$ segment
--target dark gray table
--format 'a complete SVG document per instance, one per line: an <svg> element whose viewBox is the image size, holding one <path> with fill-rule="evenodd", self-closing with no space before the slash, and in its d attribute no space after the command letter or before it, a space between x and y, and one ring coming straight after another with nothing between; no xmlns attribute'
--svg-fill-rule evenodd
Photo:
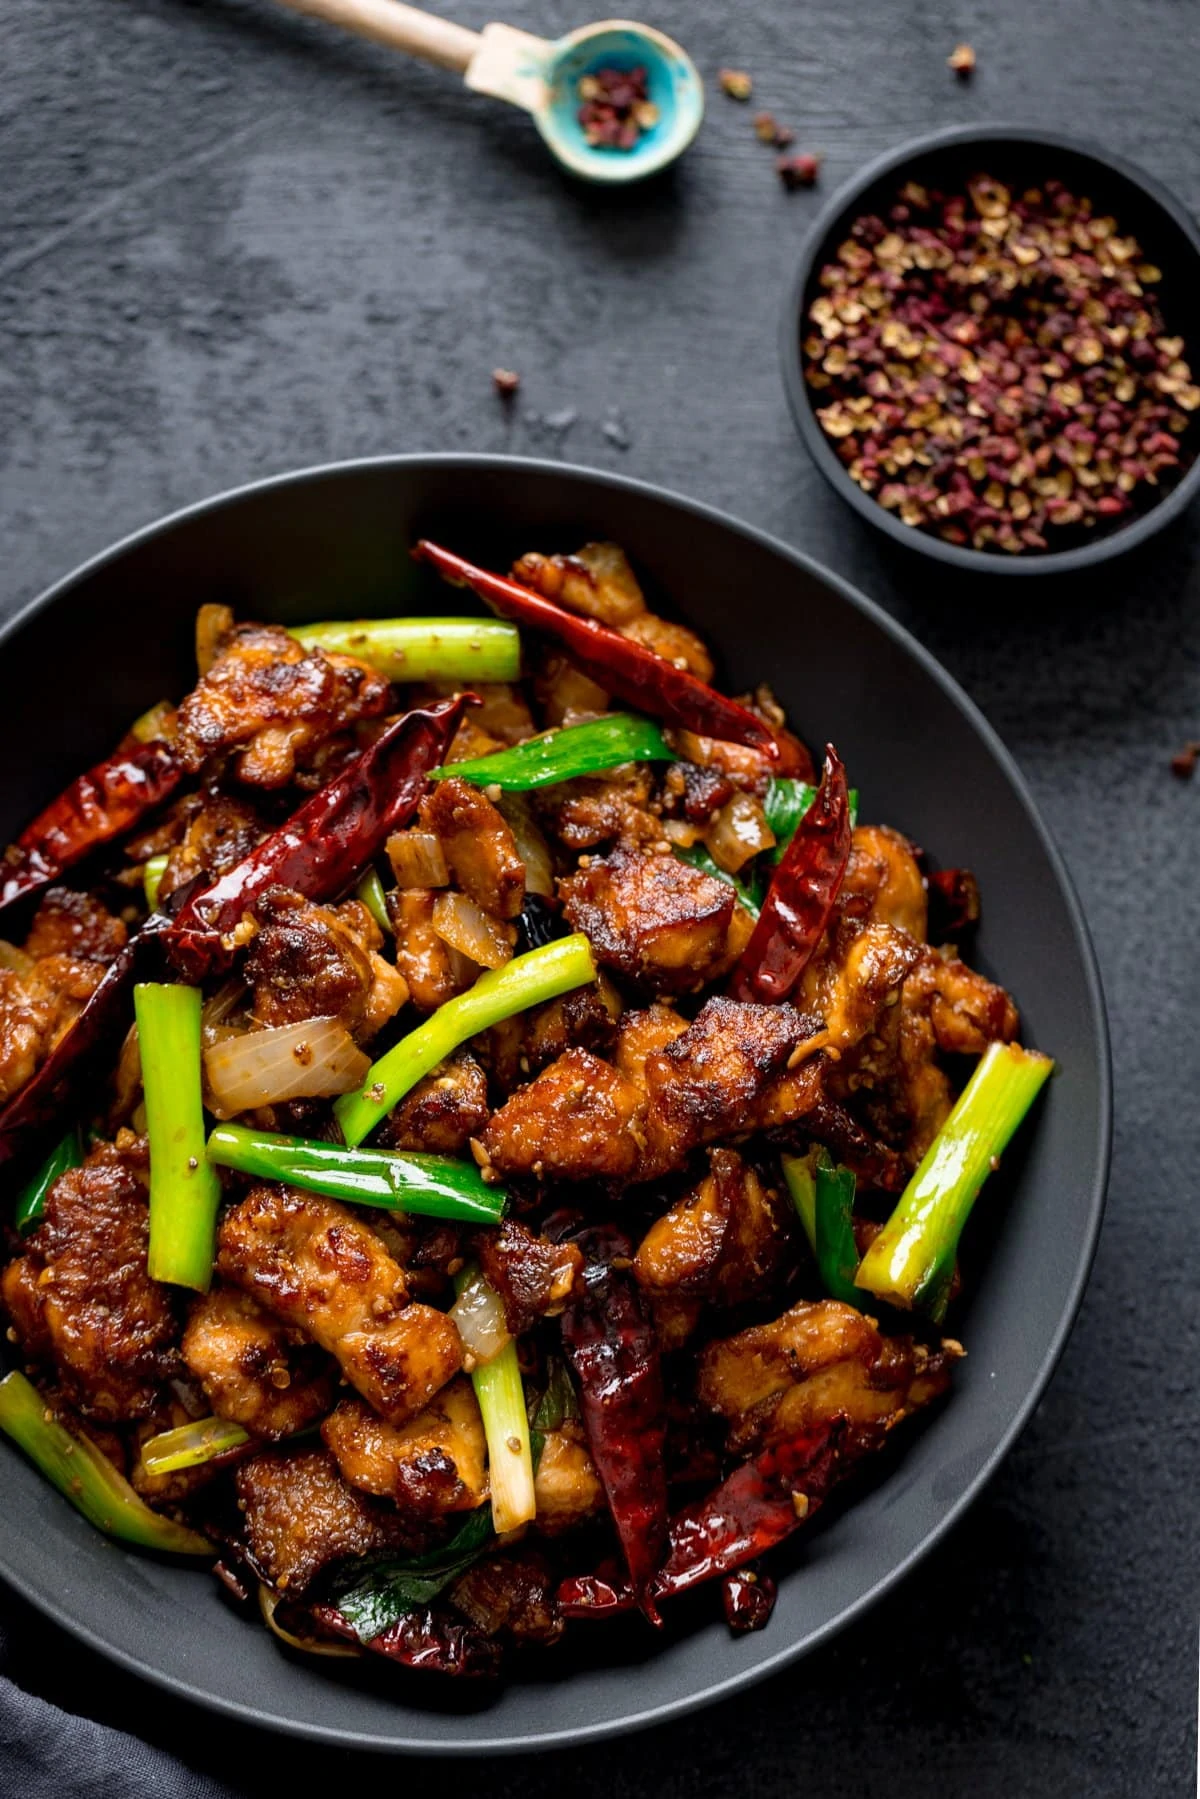
<svg viewBox="0 0 1200 1799"><path fill-rule="evenodd" d="M557 175L524 119L441 76L276 13L266 0L7 0L0 105L0 463L5 552L0 604L9 609L127 530L212 491L295 465L382 451L468 448L556 455L646 476L720 505L803 546L892 608L961 678L1016 752L1070 861L1100 950L1115 1033L1118 1129L1108 1222L1081 1321L1038 1417L972 1517L900 1591L830 1649L726 1707L625 1745L453 1775L500 1795L593 1794L1066 1796L1183 1793L1194 1762L1197 1430L1196 946L1200 784L1173 779L1168 757L1200 728L1200 586L1195 515L1158 547L1105 576L1052 586L929 580L919 565L875 539L823 487L792 434L776 368L780 293L820 194L784 194L742 108L714 92L702 138L674 179L617 197L580 190ZM825 156L824 191L889 144L939 123L1005 118L1090 133L1147 166L1200 208L1198 9L1179 0L931 0L802 8L785 0L661 0L651 16L689 45L706 76L729 63L756 75L756 96ZM265 1744L117 1674L10 1599L0 1607L9 1685L0 1698L0 1794L215 1795L222 1780L243 1794L418 1775ZM504 17L550 35L582 20L552 0L511 0ZM974 83L958 85L943 58L965 36L980 55ZM520 400L506 411L490 390L494 364L522 372ZM158 1752L54 1712L17 1690L158 1745ZM482 25L486 0L457 0L455 16Z"/></svg>

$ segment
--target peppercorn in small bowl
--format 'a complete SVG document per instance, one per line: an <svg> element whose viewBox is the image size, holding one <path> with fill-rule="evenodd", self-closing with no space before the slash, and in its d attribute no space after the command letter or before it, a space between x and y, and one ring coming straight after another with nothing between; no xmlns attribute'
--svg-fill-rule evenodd
<svg viewBox="0 0 1200 1799"><path fill-rule="evenodd" d="M795 421L822 474L865 518L905 545L952 564L988 572L1060 572L1094 564L1136 546L1180 514L1200 486L1200 231L1177 201L1143 172L1082 143L1017 127L956 128L913 141L871 164L832 200L808 239L785 306L781 340L785 380Z"/></svg>

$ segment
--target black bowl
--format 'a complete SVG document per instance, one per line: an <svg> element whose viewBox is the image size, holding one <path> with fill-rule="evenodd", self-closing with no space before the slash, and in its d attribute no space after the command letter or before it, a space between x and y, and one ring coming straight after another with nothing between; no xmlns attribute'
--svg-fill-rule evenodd
<svg viewBox="0 0 1200 1799"><path fill-rule="evenodd" d="M463 609L464 600L410 560L409 545L427 533L499 567L524 547L567 548L606 533L623 543L644 576L717 646L733 691L768 676L812 743L835 738L870 816L892 821L946 861L974 866L985 896L981 959L1016 991L1028 1034L1062 1064L1030 1129L981 1204L973 1248L987 1251L985 1276L958 1328L971 1350L948 1402L909 1436L882 1470L804 1537L767 1630L735 1640L719 1618L715 1591L674 1617L662 1641L639 1623L574 1628L563 1647L494 1690L464 1692L386 1666L293 1658L262 1628L232 1613L209 1575L128 1552L93 1532L7 1443L0 1452L4 1502L0 1573L50 1616L113 1659L176 1693L270 1728L349 1745L471 1754L580 1742L670 1717L737 1689L825 1640L901 1578L943 1536L998 1465L1037 1403L1076 1315L1099 1229L1109 1153L1110 1078L1102 997L1085 927L1066 873L1013 762L983 718L933 659L885 614L803 556L706 508L613 476L497 457L390 458L300 473L214 499L138 534L52 589L3 633L1 842L71 774L103 754L135 714L193 679L192 616L202 600L226 600L247 614L282 620Z"/></svg>
<svg viewBox="0 0 1200 1799"><path fill-rule="evenodd" d="M1179 516L1200 488L1200 415L1196 415L1183 440L1191 461L1178 480L1127 522L1091 529L1084 540L1062 549L1014 554L962 547L903 523L852 480L817 418L803 367L802 339L809 306L816 296L819 274L858 217L888 205L908 178L958 192L973 173L984 172L1011 184L1032 185L1054 176L1116 218L1120 230L1135 235L1147 257L1163 271L1158 295L1169 333L1184 337L1184 353L1200 368L1200 228L1170 192L1139 168L1087 142L1017 126L956 127L913 139L870 163L829 201L810 231L785 301L781 327L781 349L785 386L795 422L822 475L861 516L907 548L961 568L989 574L1061 573L1094 565L1135 548Z"/></svg>

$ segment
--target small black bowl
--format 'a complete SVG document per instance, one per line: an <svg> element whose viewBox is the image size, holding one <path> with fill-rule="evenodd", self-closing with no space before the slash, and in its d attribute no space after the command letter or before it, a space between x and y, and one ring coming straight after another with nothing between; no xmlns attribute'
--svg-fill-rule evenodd
<svg viewBox="0 0 1200 1799"><path fill-rule="evenodd" d="M839 494L865 518L900 543L943 562L981 573L1058 573L1093 566L1141 544L1181 514L1200 488L1200 414L1183 438L1192 458L1179 479L1140 513L1107 529L1097 525L1085 541L1062 549L1014 554L961 547L903 523L851 479L819 422L804 374L802 344L808 308L816 296L818 276L857 217L891 203L898 188L909 178L957 192L974 173L984 172L1013 185L1035 185L1055 177L1115 217L1122 231L1135 236L1147 258L1163 271L1157 295L1169 334L1184 338L1184 354L1200 360L1200 228L1178 201L1160 184L1135 166L1086 142L1018 126L957 127L917 138L873 161L833 197L810 232L785 302L781 334L784 379L793 416L817 467Z"/></svg>

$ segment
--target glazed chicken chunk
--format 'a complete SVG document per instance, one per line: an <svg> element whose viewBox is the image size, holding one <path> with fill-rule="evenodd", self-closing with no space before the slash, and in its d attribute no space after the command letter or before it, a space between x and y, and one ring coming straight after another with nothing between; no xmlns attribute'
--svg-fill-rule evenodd
<svg viewBox="0 0 1200 1799"><path fill-rule="evenodd" d="M358 1490L342 1478L332 1454L317 1449L288 1452L263 1452L242 1463L234 1473L238 1504L243 1517L247 1552L260 1575L290 1598L300 1598L326 1569L350 1558L382 1552L409 1553L420 1544L420 1533L393 1507Z"/></svg>
<svg viewBox="0 0 1200 1799"><path fill-rule="evenodd" d="M182 1341L182 1357L189 1372L198 1380L217 1415L239 1424L254 1436L273 1441L295 1435L323 1416L332 1405L337 1373L336 1363L298 1330L284 1325L236 1288L222 1286L199 1298L193 1307Z"/></svg>
<svg viewBox="0 0 1200 1799"><path fill-rule="evenodd" d="M359 1398L343 1399L322 1424L322 1438L335 1456L344 1479L365 1492L394 1501L406 1514L433 1520L446 1513L474 1510L487 1496L485 1439L478 1406L469 1381L459 1376L443 1387L423 1410L401 1427L389 1424Z"/></svg>
<svg viewBox="0 0 1200 1799"><path fill-rule="evenodd" d="M179 1331L171 1291L148 1276L147 1156L145 1142L131 1139L120 1146L98 1142L82 1166L62 1174L48 1193L44 1215L23 1251L4 1271L0 1293L24 1354L53 1365L71 1402L86 1416L102 1421L128 1421L147 1416L163 1402L166 1381L179 1369Z"/></svg>
<svg viewBox="0 0 1200 1799"><path fill-rule="evenodd" d="M638 854L619 849L606 859L598 858L560 884L564 914L574 928L587 933L599 963L661 995L691 992L729 971L747 943L753 925L748 913L736 904L733 887L665 854Z"/></svg>
<svg viewBox="0 0 1200 1799"><path fill-rule="evenodd" d="M218 644L214 661L178 709L177 746L186 770L196 774L216 757L233 754L238 781L267 789L284 786L322 743L359 721L380 716L390 708L390 686L385 678L354 658L305 649L282 628L268 625L232 625Z"/></svg>
<svg viewBox="0 0 1200 1799"><path fill-rule="evenodd" d="M413 1418L462 1366L462 1344L453 1321L430 1306L410 1301L404 1272L372 1230L338 1203L279 1187L259 1187L225 1215L219 1231L219 1273L251 1296L283 1323L301 1330L336 1357L346 1378L390 1424L401 1425Z"/></svg>

